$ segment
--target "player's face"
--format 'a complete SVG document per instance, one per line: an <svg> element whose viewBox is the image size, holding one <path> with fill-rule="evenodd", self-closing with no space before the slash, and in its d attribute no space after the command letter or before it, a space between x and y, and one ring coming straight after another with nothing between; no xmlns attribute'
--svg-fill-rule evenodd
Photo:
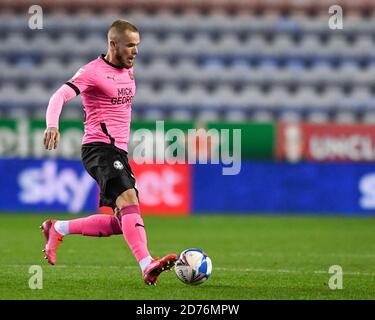
<svg viewBox="0 0 375 320"><path fill-rule="evenodd" d="M115 57L122 67L129 68L133 67L136 55L138 54L138 50L137 46L140 42L140 36L138 32L133 32L128 30L124 32L124 36L120 39L116 46Z"/></svg>

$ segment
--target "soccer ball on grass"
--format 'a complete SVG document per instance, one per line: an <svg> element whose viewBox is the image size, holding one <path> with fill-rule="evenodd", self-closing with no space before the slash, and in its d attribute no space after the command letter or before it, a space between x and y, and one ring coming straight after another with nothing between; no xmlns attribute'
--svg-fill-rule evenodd
<svg viewBox="0 0 375 320"><path fill-rule="evenodd" d="M175 265L175 271L178 279L182 281L183 283L191 285L196 285L200 284L204 282L210 277L212 270L212 263L210 257L208 257L206 253L200 249L194 248L190 248L185 250L180 254L178 259Z"/></svg>

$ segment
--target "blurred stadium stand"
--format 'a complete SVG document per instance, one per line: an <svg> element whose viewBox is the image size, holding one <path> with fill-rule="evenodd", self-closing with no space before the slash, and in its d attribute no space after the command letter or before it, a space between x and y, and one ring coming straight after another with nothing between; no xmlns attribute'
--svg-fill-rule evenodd
<svg viewBox="0 0 375 320"><path fill-rule="evenodd" d="M375 124L375 1L366 0L346 1L239 0L131 1L110 0L102 1L39 1L45 13L43 30L32 30L27 27L29 1L1 0L0 5L0 71L0 116L43 116L51 94L77 71L79 67L106 51L106 31L113 20L121 18L131 21L141 29L141 42L136 66L137 92L134 108L135 117L149 119L249 120L258 121L278 120L320 122L334 121L342 123L363 122ZM328 6L339 3L344 9L344 30L331 30L328 26ZM70 118L81 117L79 97L68 104L78 107L65 112Z"/></svg>

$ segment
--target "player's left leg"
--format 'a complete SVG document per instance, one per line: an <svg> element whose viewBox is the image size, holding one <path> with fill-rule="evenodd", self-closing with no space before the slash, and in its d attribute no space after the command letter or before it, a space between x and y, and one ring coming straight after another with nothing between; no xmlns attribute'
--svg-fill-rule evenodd
<svg viewBox="0 0 375 320"><path fill-rule="evenodd" d="M144 282L149 285L156 285L157 280L161 272L171 269L174 265L177 258L177 254L169 254L160 259L159 258L153 259L150 254L148 249L146 232L143 220L141 216L138 202L138 198L135 189L129 189L116 198L116 206L120 208L122 231L125 239L138 262L142 270L143 278Z"/></svg>

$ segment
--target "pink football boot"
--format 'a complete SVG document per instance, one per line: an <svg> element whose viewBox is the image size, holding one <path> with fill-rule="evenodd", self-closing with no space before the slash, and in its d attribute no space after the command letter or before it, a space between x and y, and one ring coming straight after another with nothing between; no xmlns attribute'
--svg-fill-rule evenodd
<svg viewBox="0 0 375 320"><path fill-rule="evenodd" d="M45 237L46 242L45 247L43 250L44 254L45 252L45 257L43 258L47 259L49 264L54 265L56 264L56 253L59 245L63 240L63 236L55 230L54 225L56 221L57 220L45 220L40 227Z"/></svg>
<svg viewBox="0 0 375 320"><path fill-rule="evenodd" d="M161 259L157 258L153 259L146 269L144 270L143 275L143 279L145 284L150 285L156 285L157 280L161 272L169 270L174 266L176 261L177 261L177 255L175 254L168 254Z"/></svg>

